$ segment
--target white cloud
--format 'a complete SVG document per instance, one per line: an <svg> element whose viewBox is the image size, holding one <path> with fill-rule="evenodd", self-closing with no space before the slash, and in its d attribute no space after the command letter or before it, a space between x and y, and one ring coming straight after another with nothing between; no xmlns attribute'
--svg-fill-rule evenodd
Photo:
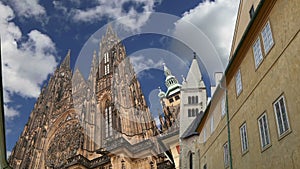
<svg viewBox="0 0 300 169"><path fill-rule="evenodd" d="M193 24L203 32L209 39L215 47L218 53L223 59L227 60L229 55L234 29L237 12L238 6L239 1L235 0L217 0L213 2L206 1L200 4L196 7L187 12L184 13L182 19L178 21L176 26L179 27L183 26L184 22L189 22Z"/></svg>
<svg viewBox="0 0 300 169"><path fill-rule="evenodd" d="M138 74L145 70L152 69L150 68L157 69L161 69L163 64L163 60L162 59L156 60L154 61L152 58L144 56L145 55L140 55L136 56L130 56L130 60L133 65L134 69L136 74Z"/></svg>
<svg viewBox="0 0 300 169"><path fill-rule="evenodd" d="M16 107L9 107L8 104L13 102L12 97L15 94L25 97L35 98L39 95L41 86L44 80L46 80L48 75L53 72L57 64L55 57L56 50L55 45L48 36L36 30L33 30L24 36L18 26L13 23L14 13L10 7L3 5L0 1L0 33L1 37L2 59L3 69L2 67L4 91L5 113L6 117L12 118L20 114L19 113Z"/></svg>
<svg viewBox="0 0 300 169"><path fill-rule="evenodd" d="M72 9L72 12L74 16L73 18L75 21L92 22L101 20L103 17L107 17L111 19L120 19L119 22L121 25L125 26L125 28L132 30L139 30L140 27L144 25L149 18L151 13L153 10L156 0L138 0L134 1L130 0L98 0L97 3L98 5L92 8L84 9ZM124 10L124 5L128 5L129 10ZM133 6L138 6L139 10L135 7Z"/></svg>
<svg viewBox="0 0 300 169"><path fill-rule="evenodd" d="M11 151L7 151L7 158L11 155Z"/></svg>
<svg viewBox="0 0 300 169"><path fill-rule="evenodd" d="M15 117L19 116L19 112L14 108L10 107L6 104L4 106L4 111L5 117L9 119L13 119Z"/></svg>
<svg viewBox="0 0 300 169"><path fill-rule="evenodd" d="M27 18L34 17L39 18L46 15L46 11L44 7L39 4L39 0L10 0L12 1L9 1L15 12L16 10L17 15L22 16Z"/></svg>

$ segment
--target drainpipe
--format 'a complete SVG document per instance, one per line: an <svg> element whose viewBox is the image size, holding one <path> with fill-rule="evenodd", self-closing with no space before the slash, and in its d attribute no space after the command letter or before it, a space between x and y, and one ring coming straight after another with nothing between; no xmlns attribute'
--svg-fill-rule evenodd
<svg viewBox="0 0 300 169"><path fill-rule="evenodd" d="M229 118L228 103L228 98L227 89L225 89L226 99L226 114L227 124L228 140L229 156L229 160L230 164L229 162L230 169L233 169L232 164L232 156L231 145L230 130L230 122Z"/></svg>

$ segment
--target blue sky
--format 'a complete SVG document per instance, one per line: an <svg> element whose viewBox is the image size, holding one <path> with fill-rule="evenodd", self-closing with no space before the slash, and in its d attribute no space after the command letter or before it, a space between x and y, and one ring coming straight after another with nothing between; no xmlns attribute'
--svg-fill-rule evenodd
<svg viewBox="0 0 300 169"><path fill-rule="evenodd" d="M199 62L201 62L201 69L207 85L214 84L213 77L213 72L222 71L226 66L232 38L238 4L238 0L218 0L212 1L192 0L98 0L89 1L77 0L54 1L26 0L0 0L0 31L2 47L2 55L5 107L7 151L11 151L24 127L42 86L46 83L52 73L65 56L68 49L71 49L71 66L76 67L84 44L98 31L109 22L113 22L117 30L128 32L130 36L122 38L128 55L133 63L149 106L153 110L157 109L154 100L158 91L158 85L164 89L164 76L162 70L162 62L166 64L181 83L181 75L186 76L190 62L193 57L192 51L197 52ZM158 32L148 30L152 22L159 29ZM98 43L94 50L99 50ZM152 112L155 117L158 112ZM163 15L168 17L162 19Z"/></svg>

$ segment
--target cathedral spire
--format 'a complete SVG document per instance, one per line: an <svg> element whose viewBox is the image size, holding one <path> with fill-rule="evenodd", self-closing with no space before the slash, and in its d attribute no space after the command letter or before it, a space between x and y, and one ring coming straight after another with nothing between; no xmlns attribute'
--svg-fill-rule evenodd
<svg viewBox="0 0 300 169"><path fill-rule="evenodd" d="M115 32L114 32L111 24L109 24L107 25L106 36L114 35L115 37Z"/></svg>
<svg viewBox="0 0 300 169"><path fill-rule="evenodd" d="M89 77L88 78L88 82L90 86L93 90L92 89L93 93L95 90L96 76L97 78L98 63L97 54L96 50L94 50L93 57L90 69Z"/></svg>
<svg viewBox="0 0 300 169"><path fill-rule="evenodd" d="M70 68L70 54L71 50L69 49L67 54L62 62L60 66L60 68L65 67L66 68Z"/></svg>
<svg viewBox="0 0 300 169"><path fill-rule="evenodd" d="M98 64L97 59L97 54L96 50L94 50L92 62L91 66L93 67L97 67L97 62Z"/></svg>

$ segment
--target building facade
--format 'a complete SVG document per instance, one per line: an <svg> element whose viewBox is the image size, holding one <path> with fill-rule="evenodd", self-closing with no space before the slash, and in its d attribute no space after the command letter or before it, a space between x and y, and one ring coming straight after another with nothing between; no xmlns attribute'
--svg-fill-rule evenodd
<svg viewBox="0 0 300 169"><path fill-rule="evenodd" d="M18 169L37 168L35 169L48 168L99 168L103 169L116 168L172 168L166 157L160 150L161 148L155 138L158 134L158 130L147 106L134 70L129 60L126 56L125 47L109 25L107 31L100 43L100 51L94 53L89 76L86 81L78 69L73 73L70 67L70 51L50 79L48 85L43 88L26 125L20 137L13 150L9 160L11 167Z"/></svg>
<svg viewBox="0 0 300 169"><path fill-rule="evenodd" d="M186 78L183 77L182 85L179 84L177 79L173 76L170 70L164 64L164 70L166 78L165 82L167 89L166 93L160 90L158 95L161 101L161 104L163 108L163 114L160 115L160 120L162 125L161 129L162 133L158 138L161 144L165 149L170 151L175 167L176 168L186 168L186 163L188 159L188 155L195 147L186 140L180 139L185 136L191 130L190 126L196 122L203 113L206 108L207 102L207 96L206 87L203 81L199 66L197 60L196 53L194 53L194 57L192 61Z"/></svg>
<svg viewBox="0 0 300 169"><path fill-rule="evenodd" d="M300 134L299 119L300 102L299 97L300 91L297 87L300 80L298 75L300 72L300 51L298 46L300 45L299 31L300 19L297 15L300 11L299 0L284 1L280 0L255 0L249 1L241 0L235 30L229 64L221 83L216 90L214 95L205 112L203 117L199 120L197 129L193 131L198 133L196 146L200 157L191 162L199 161L200 169L217 168L259 168L263 169L300 168Z"/></svg>

